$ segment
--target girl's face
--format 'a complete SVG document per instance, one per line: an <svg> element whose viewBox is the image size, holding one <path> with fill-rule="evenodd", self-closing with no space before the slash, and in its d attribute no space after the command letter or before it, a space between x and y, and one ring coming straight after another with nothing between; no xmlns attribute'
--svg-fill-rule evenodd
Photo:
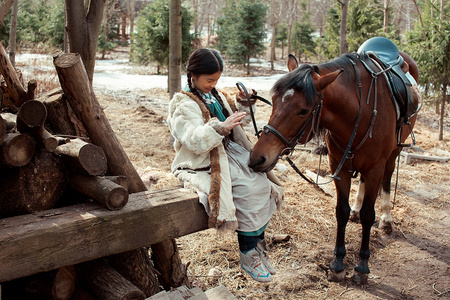
<svg viewBox="0 0 450 300"><path fill-rule="evenodd" d="M193 80L193 86L197 89L206 94L210 92L216 85L218 81L221 76L222 72L219 71L213 74L208 74L194 75L192 76Z"/></svg>

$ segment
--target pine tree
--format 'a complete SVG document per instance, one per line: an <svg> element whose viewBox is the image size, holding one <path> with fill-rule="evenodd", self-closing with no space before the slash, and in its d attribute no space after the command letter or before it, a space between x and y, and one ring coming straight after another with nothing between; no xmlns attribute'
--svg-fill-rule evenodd
<svg viewBox="0 0 450 300"><path fill-rule="evenodd" d="M219 21L219 50L227 55L230 59L231 63L236 64L242 64L247 66L247 75L250 75L250 58L258 57L265 49L263 41L265 37L265 32L264 25L266 18L267 6L260 0L242 0L237 3L232 2L227 5L224 10L224 15Z"/></svg>
<svg viewBox="0 0 450 300"><path fill-rule="evenodd" d="M143 9L138 17L134 46L131 60L140 64L147 64L154 61L158 63L158 74L160 67L168 66L169 52L169 6L168 1L158 0L151 3L144 9ZM182 61L186 61L191 51L191 44L195 36L189 32L193 21L193 17L192 13L188 11L186 7L182 6Z"/></svg>
<svg viewBox="0 0 450 300"><path fill-rule="evenodd" d="M310 56L316 53L315 48L316 48L316 44L314 40L313 34L314 30L310 22L297 22L294 27L292 39L292 49L299 60L307 60L309 55Z"/></svg>

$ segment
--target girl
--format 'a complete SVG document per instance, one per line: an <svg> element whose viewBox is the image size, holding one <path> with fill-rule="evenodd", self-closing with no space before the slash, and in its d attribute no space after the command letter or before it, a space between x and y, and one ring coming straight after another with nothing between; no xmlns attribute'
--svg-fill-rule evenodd
<svg viewBox="0 0 450 300"><path fill-rule="evenodd" d="M217 229L221 232L228 230L237 230L240 255L240 265L254 279L261 282L268 282L272 280L272 276L276 272L268 257L264 231L277 206L281 206L284 189L272 173L256 173L248 167L249 152L252 146L241 125L246 112L233 112L223 93L217 91L215 87L223 71L223 61L217 50L207 49L197 49L190 57L187 63L187 84L183 91L174 95L169 104L168 125L173 138L176 155L172 165L172 171L184 186L193 188L199 195L200 202L204 205L209 217L208 225ZM245 102L245 94L242 92L235 97L237 102Z"/></svg>

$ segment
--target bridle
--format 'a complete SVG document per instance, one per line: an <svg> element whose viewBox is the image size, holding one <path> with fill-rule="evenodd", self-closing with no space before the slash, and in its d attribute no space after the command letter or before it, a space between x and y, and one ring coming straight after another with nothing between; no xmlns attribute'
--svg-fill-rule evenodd
<svg viewBox="0 0 450 300"><path fill-rule="evenodd" d="M306 133L308 133L306 140L310 138L312 133L317 133L319 125L319 120L323 104L323 99L322 94L319 94L319 100L312 111L307 120L295 135L289 140L282 134L272 126L267 124L262 128L265 134L271 133L275 135L279 139L283 142L286 147L280 152L279 157L282 158L285 154L288 158L295 147L300 141ZM311 129L307 132L307 129L310 124L312 124Z"/></svg>
<svg viewBox="0 0 450 300"><path fill-rule="evenodd" d="M312 133L317 133L319 126L319 120L321 112L323 105L323 94L318 94L320 101L317 102L312 112L305 123L295 136L289 140L271 125L264 125L263 130L266 135L270 132L280 139L286 146L279 155L279 158L286 160L297 173L305 180L309 183L314 185L318 184L307 177L302 173L290 158L290 154L291 155L295 147L300 141L306 133L308 128L309 124L312 124L311 128L308 133L306 141L308 140ZM236 85L240 91L244 91L246 95L247 99L249 103L250 112L253 124L255 130L255 134L259 140L260 134L258 130L251 103L250 97L245 86L241 82L237 82ZM272 104L267 100L261 97L257 96L251 96L256 97L266 103L272 106Z"/></svg>

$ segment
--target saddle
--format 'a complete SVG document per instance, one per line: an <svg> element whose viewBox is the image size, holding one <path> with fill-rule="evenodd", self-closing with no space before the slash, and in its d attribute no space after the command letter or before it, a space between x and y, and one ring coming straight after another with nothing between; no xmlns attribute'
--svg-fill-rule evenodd
<svg viewBox="0 0 450 300"><path fill-rule="evenodd" d="M361 56L361 60L366 69L370 72L373 77L382 74L384 75L388 83L397 115L398 127L408 122L409 118L420 109L418 97L411 97L411 87L417 83L408 71L408 66L399 53L397 46L389 39L382 37L374 37L364 42L356 52ZM379 69L374 69L375 65ZM405 73L402 68L406 71Z"/></svg>

